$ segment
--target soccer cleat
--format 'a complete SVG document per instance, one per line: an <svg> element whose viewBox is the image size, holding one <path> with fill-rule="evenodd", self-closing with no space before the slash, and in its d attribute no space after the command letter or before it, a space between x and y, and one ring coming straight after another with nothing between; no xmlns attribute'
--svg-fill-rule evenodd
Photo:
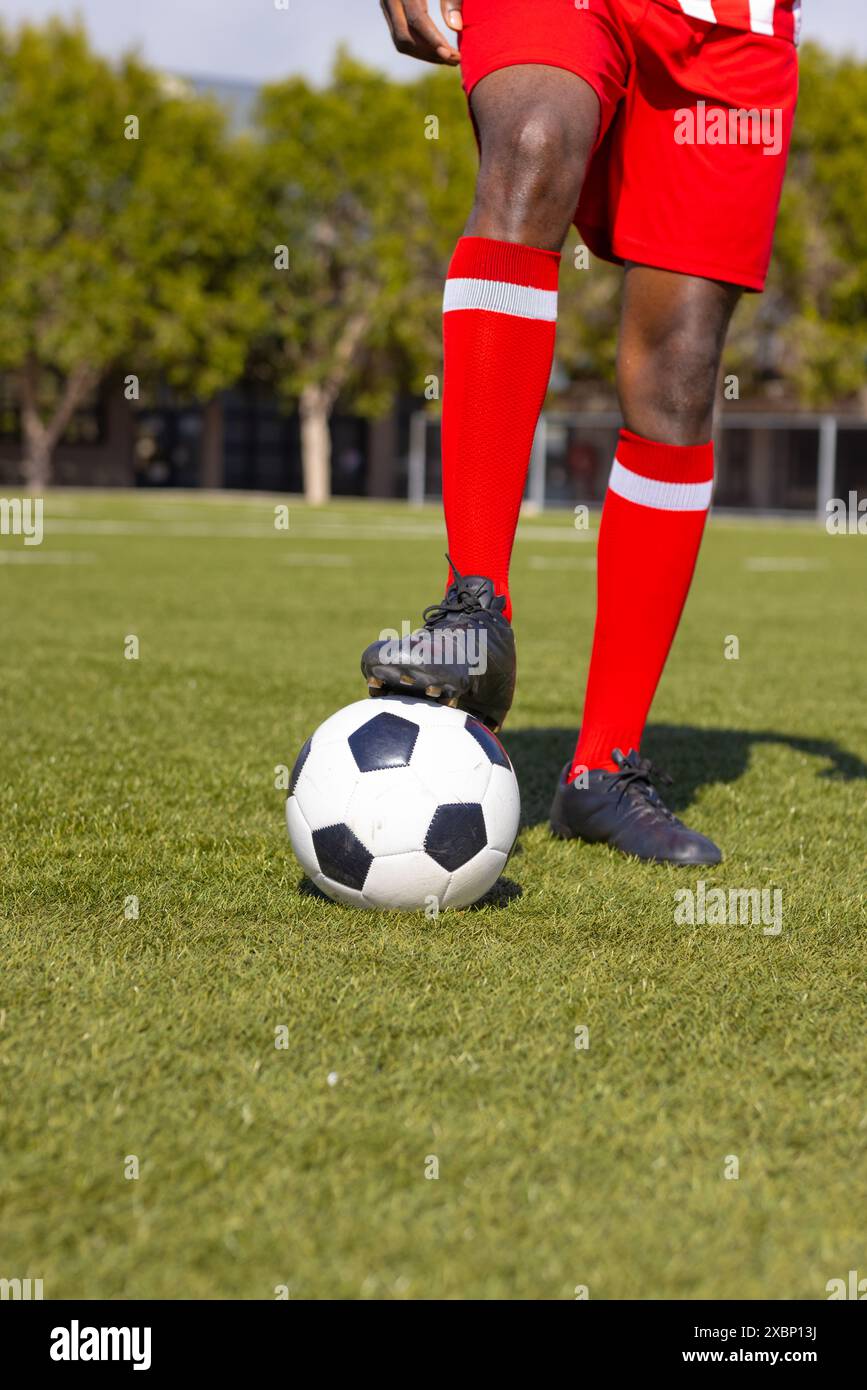
<svg viewBox="0 0 867 1390"><path fill-rule="evenodd" d="M484 576L461 576L451 565L455 578L441 601L424 609L424 626L411 633L383 637L369 645L362 655L361 668L373 696L394 692L415 695L467 711L497 733L512 704L516 672L516 656L513 629L504 615L505 599L496 595L492 581Z"/></svg>
<svg viewBox="0 0 867 1390"><path fill-rule="evenodd" d="M681 865L716 865L723 859L720 849L708 838L686 827L665 805L653 784L653 776L670 785L671 779L656 771L648 760L640 758L633 749L626 757L616 748L611 756L619 771L588 770L585 778L567 781L571 768L568 764L561 775L551 808L550 823L553 833L560 838L606 843L623 852L651 862L665 862Z"/></svg>

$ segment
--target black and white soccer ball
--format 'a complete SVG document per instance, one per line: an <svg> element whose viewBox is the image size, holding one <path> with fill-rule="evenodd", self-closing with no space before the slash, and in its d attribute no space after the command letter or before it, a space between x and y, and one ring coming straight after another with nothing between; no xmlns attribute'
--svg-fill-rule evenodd
<svg viewBox="0 0 867 1390"><path fill-rule="evenodd" d="M393 696L353 703L327 719L304 745L292 771L286 810L289 833L297 858L313 882L332 899L362 908L411 909L461 907L474 903L493 886L505 866L517 836L520 811L519 787L509 758L496 736L467 713L420 699Z"/></svg>

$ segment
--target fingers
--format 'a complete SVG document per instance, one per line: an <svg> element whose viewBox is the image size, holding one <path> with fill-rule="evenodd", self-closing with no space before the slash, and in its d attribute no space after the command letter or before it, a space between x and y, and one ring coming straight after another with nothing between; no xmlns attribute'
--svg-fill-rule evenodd
<svg viewBox="0 0 867 1390"><path fill-rule="evenodd" d="M447 26L456 32L461 32L463 27L462 10L463 0L441 0L441 7L443 19Z"/></svg>
<svg viewBox="0 0 867 1390"><path fill-rule="evenodd" d="M427 47L441 62L456 63L460 61L460 56L457 50L440 31L430 18L427 10L425 0L406 0L405 6L408 25L419 47Z"/></svg>
<svg viewBox="0 0 867 1390"><path fill-rule="evenodd" d="M403 0L403 4L391 0L386 0L390 16L390 25L395 43L399 50L426 61L457 65L460 61L459 52L445 37L429 17L424 0Z"/></svg>
<svg viewBox="0 0 867 1390"><path fill-rule="evenodd" d="M393 11L397 7L389 0L380 0L380 7L384 16L395 46L398 44L398 36L395 17Z"/></svg>

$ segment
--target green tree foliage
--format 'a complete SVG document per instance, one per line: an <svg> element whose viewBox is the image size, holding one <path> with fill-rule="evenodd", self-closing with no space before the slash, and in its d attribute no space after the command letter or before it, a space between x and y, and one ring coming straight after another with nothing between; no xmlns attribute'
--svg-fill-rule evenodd
<svg viewBox="0 0 867 1390"><path fill-rule="evenodd" d="M835 405L864 391L867 368L867 63L832 57L811 43L801 50L800 102L767 288L763 295L746 295L736 312L726 352L726 371L738 375L741 398L789 401L818 408ZM571 251L563 254L557 357L571 378L613 382L620 297L620 272L594 261L589 271L574 270Z"/></svg>
<svg viewBox="0 0 867 1390"><path fill-rule="evenodd" d="M457 230L472 197L474 158L460 86L446 74L434 74L416 82L396 83L341 54L328 87L320 91L298 77L266 89L261 106L262 170L259 188L263 242L261 285L269 307L268 329L256 357L259 373L271 379L283 397L300 405L306 493L312 501L322 502L328 494L328 421L338 399L361 414L383 412L401 385L420 390L424 377L440 373L440 316L443 273ZM286 263L274 265L273 251L287 247Z"/></svg>
<svg viewBox="0 0 867 1390"><path fill-rule="evenodd" d="M142 377L151 372L206 395L239 377L259 311L237 247L253 235L245 226L250 162L226 138L220 111L171 88L131 57L114 67L92 53L82 28L57 22L0 33L0 365L15 379L22 419L25 479L34 488L49 481L52 452L75 410L112 367Z"/></svg>
<svg viewBox="0 0 867 1390"><path fill-rule="evenodd" d="M94 55L80 26L56 22L0 32L0 364L15 382L22 416L26 478L37 487L49 478L51 454L76 408L110 371L166 381L204 400L251 370L301 412L306 491L317 502L329 494L329 420L337 405L371 416L385 410L399 389L436 398L431 379L441 382L441 294L448 261L472 202L478 155L457 74L407 65L407 80L395 82L341 54L324 89L294 78L265 89L256 129L245 139L231 139L219 110L130 57L115 66ZM736 316L725 367L740 376L742 396L781 396L820 407L863 392L867 348L867 65L829 55L808 44L802 54L802 97L767 295L746 297ZM613 381L621 278L617 268L574 263L575 233L563 255L558 360L568 381Z"/></svg>
<svg viewBox="0 0 867 1390"><path fill-rule="evenodd" d="M834 58L812 43L801 49L800 99L768 286L764 296L749 296L736 318L728 356L748 393L781 395L815 407L831 406L864 391L867 370L867 64L849 58Z"/></svg>

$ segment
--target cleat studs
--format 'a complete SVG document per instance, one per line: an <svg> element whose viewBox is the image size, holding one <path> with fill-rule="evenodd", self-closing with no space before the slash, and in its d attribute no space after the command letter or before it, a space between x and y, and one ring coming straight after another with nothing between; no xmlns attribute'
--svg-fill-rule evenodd
<svg viewBox="0 0 867 1390"><path fill-rule="evenodd" d="M458 696L453 697L448 699L448 707L455 708L458 706Z"/></svg>
<svg viewBox="0 0 867 1390"><path fill-rule="evenodd" d="M374 677L369 677L367 682L370 689L379 689L383 687L384 683L380 678Z"/></svg>
<svg viewBox="0 0 867 1390"><path fill-rule="evenodd" d="M426 689L425 693L428 697L436 699L442 694L442 687L435 685L429 685Z"/></svg>
<svg viewBox="0 0 867 1390"><path fill-rule="evenodd" d="M413 676L403 673L400 677L400 683L404 685L414 685L415 683Z"/></svg>

